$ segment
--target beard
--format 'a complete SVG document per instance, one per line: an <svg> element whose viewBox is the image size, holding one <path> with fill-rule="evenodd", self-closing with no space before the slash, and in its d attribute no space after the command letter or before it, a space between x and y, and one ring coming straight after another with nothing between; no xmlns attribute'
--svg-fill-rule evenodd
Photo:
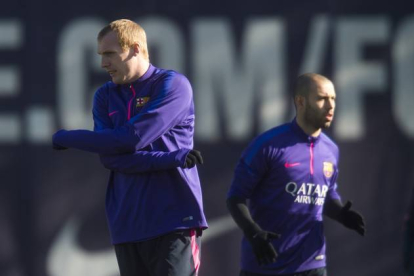
<svg viewBox="0 0 414 276"><path fill-rule="evenodd" d="M307 102L306 107L304 119L308 125L309 125L316 129L326 129L330 127L331 123L331 121L326 121L326 117L325 119L326 114L324 111L314 108L310 105Z"/></svg>

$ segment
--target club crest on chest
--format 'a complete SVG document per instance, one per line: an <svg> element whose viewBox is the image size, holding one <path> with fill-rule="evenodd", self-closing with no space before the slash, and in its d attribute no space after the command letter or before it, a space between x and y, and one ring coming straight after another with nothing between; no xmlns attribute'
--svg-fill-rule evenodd
<svg viewBox="0 0 414 276"><path fill-rule="evenodd" d="M333 165L331 162L323 162L323 169L324 175L328 178L330 178L333 174L334 170Z"/></svg>
<svg viewBox="0 0 414 276"><path fill-rule="evenodd" d="M145 105L150 99L150 97L138 97L140 98L136 98L136 107L141 107Z"/></svg>

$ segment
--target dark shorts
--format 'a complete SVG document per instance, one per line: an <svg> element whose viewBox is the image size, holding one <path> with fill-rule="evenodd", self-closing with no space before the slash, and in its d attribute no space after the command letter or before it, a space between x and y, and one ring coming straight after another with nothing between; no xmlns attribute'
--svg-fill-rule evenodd
<svg viewBox="0 0 414 276"><path fill-rule="evenodd" d="M244 271L243 270L240 272L240 276L326 276L326 269L324 266L323 268L319 268L305 271L292 274L276 274L278 275L261 274Z"/></svg>
<svg viewBox="0 0 414 276"><path fill-rule="evenodd" d="M120 276L197 276L200 265L201 241L201 230L188 229L172 232L146 241L140 242L119 244L115 245L115 251L120 271Z"/></svg>

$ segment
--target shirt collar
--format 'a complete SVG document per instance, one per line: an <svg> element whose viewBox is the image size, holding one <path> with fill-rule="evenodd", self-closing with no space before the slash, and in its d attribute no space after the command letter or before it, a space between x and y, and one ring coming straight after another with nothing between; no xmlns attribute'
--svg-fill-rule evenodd
<svg viewBox="0 0 414 276"><path fill-rule="evenodd" d="M145 81L146 80L152 75L155 70L155 67L150 63L148 68L146 72L137 80L132 83L133 84Z"/></svg>
<svg viewBox="0 0 414 276"><path fill-rule="evenodd" d="M150 63L148 68L146 72L139 78L131 83L119 85L122 87L128 87L128 88L132 85L134 86L139 84L151 77L156 68Z"/></svg>
<svg viewBox="0 0 414 276"><path fill-rule="evenodd" d="M306 141L310 143L317 143L320 139L322 132L316 137L311 136L305 133L299 125L298 124L297 125L296 116L291 123L292 128L295 133L299 136L302 141Z"/></svg>

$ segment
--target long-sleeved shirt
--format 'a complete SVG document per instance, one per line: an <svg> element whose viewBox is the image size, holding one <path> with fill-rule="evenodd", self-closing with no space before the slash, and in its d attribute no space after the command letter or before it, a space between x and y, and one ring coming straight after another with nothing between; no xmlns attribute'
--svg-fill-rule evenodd
<svg viewBox="0 0 414 276"><path fill-rule="evenodd" d="M241 266L243 270L256 273L277 275L295 273L325 266L325 240L322 219L324 200L341 199L336 190L337 167L339 151L335 143L322 133L317 137L307 136L295 121L272 129L256 137L243 153L236 168L228 196L249 199L249 209L253 219L262 229L280 234L282 238L271 241L278 254L276 262L265 266L259 266L256 260L250 244L244 237L242 244Z"/></svg>
<svg viewBox="0 0 414 276"><path fill-rule="evenodd" d="M95 94L93 106L94 131L83 130L59 131L53 137L54 144L64 147L73 148L99 153L103 164L111 169L106 198L106 211L113 244L146 240L178 229L191 228L206 228L207 224L203 211L201 187L196 166L190 169L182 168L187 153L193 146L194 122L194 108L191 84L184 76L174 71L160 69L151 65L146 73L136 81L128 85L119 85L109 82L99 88Z"/></svg>

